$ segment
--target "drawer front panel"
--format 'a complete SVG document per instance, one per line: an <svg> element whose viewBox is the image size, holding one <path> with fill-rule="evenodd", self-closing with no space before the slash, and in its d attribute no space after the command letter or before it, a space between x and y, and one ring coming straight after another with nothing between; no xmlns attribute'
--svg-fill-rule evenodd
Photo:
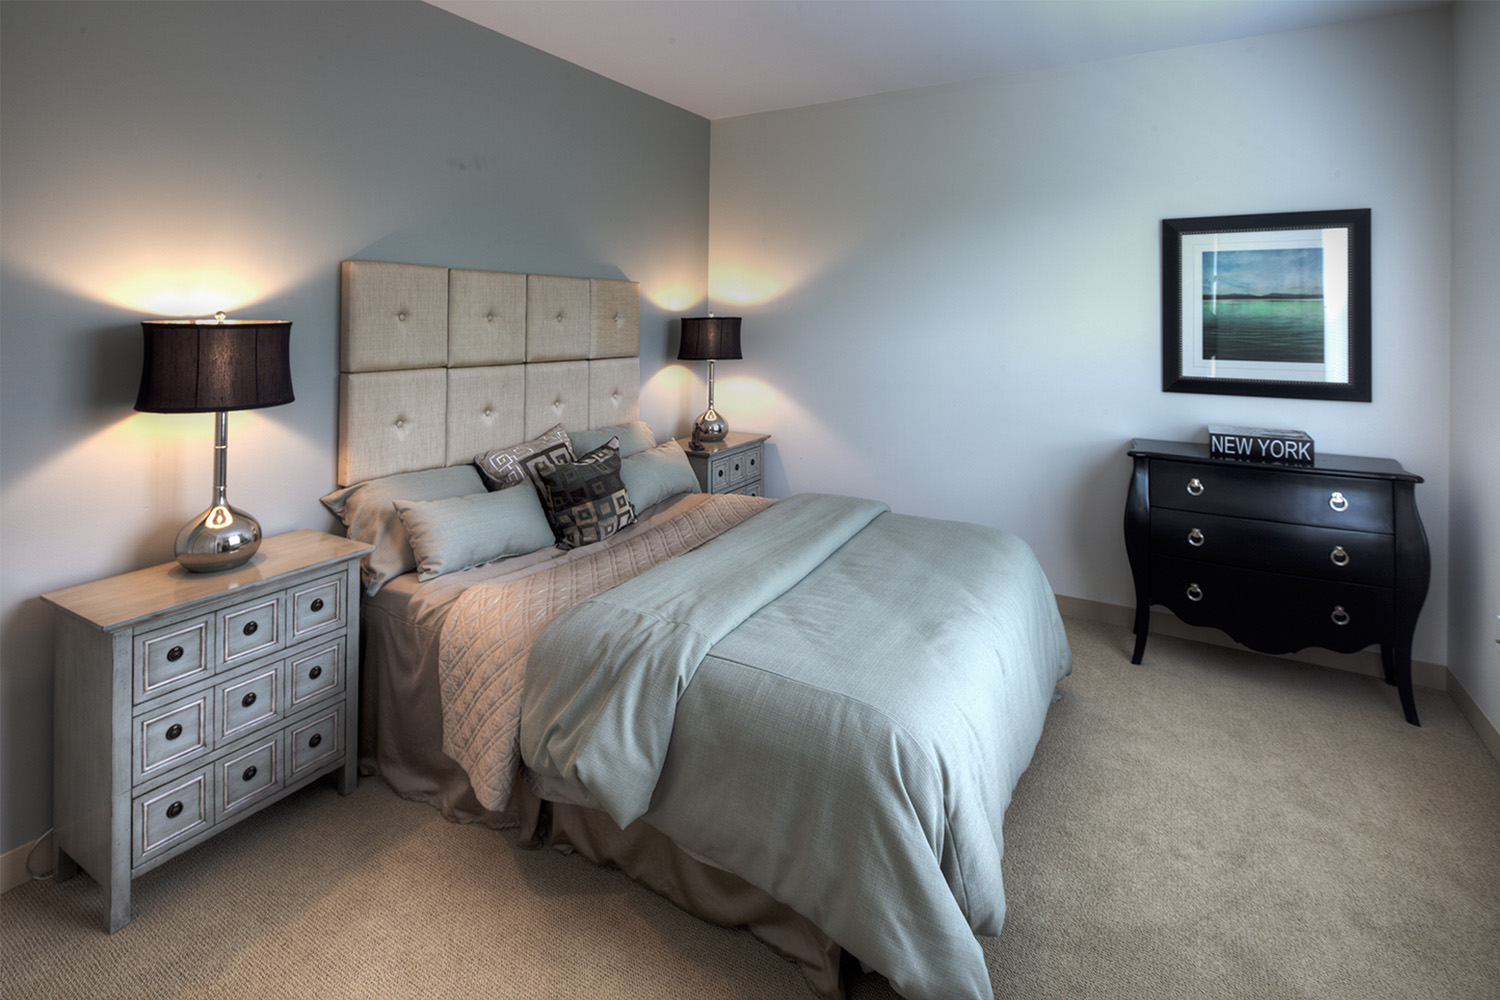
<svg viewBox="0 0 1500 1000"><path fill-rule="evenodd" d="M759 473L758 449L732 456L729 460L729 472L728 481L731 488L737 487L750 477Z"/></svg>
<svg viewBox="0 0 1500 1000"><path fill-rule="evenodd" d="M1219 628L1243 645L1267 653L1286 653L1314 645L1341 652L1354 652L1375 643L1391 641L1392 591L1384 588L1309 579L1168 557L1153 557L1151 573L1151 603L1165 605L1186 623Z"/></svg>
<svg viewBox="0 0 1500 1000"><path fill-rule="evenodd" d="M160 789L136 798L133 813L132 849L132 865L138 865L212 825L214 818L210 792L211 770L205 768L166 788Z"/></svg>
<svg viewBox="0 0 1500 1000"><path fill-rule="evenodd" d="M139 717L135 721L135 741L133 783L137 784L174 766L185 763L209 751L208 692L203 692L196 698L184 703L167 706Z"/></svg>
<svg viewBox="0 0 1500 1000"><path fill-rule="evenodd" d="M718 456L709 460L709 481L708 492L717 493L725 492L729 487L731 462L728 456Z"/></svg>
<svg viewBox="0 0 1500 1000"><path fill-rule="evenodd" d="M343 753L343 705L339 704L328 711L289 728L288 732L290 747L290 767L289 781L294 781L307 772L339 759Z"/></svg>
<svg viewBox="0 0 1500 1000"><path fill-rule="evenodd" d="M215 666L211 655L210 618L204 617L138 636L134 643L134 701L138 703L211 674Z"/></svg>
<svg viewBox="0 0 1500 1000"><path fill-rule="evenodd" d="M258 801L283 786L285 780L281 769L282 757L282 734L278 733L269 739L219 763L216 784L218 791L217 816L221 819L234 811Z"/></svg>
<svg viewBox="0 0 1500 1000"><path fill-rule="evenodd" d="M329 645L295 657L289 660L287 669L290 679L288 712L293 712L317 699L342 689L343 685L344 641L341 639Z"/></svg>
<svg viewBox="0 0 1500 1000"><path fill-rule="evenodd" d="M1225 563L1255 569L1379 586L1391 586L1394 582L1394 535L1314 527L1161 508L1151 513L1151 545L1153 553Z"/></svg>
<svg viewBox="0 0 1500 1000"><path fill-rule="evenodd" d="M1390 482L1270 469L1152 460L1150 468L1150 506L1364 531L1393 532L1394 519Z"/></svg>
<svg viewBox="0 0 1500 1000"><path fill-rule="evenodd" d="M345 617L344 577L332 577L314 582L292 591L290 597L292 621L289 642L296 643L323 632L337 629L344 623Z"/></svg>
<svg viewBox="0 0 1500 1000"><path fill-rule="evenodd" d="M248 605L232 608L219 613L218 626L222 641L222 660L224 664L240 662L260 654L273 651L283 645L280 623L281 594Z"/></svg>
<svg viewBox="0 0 1500 1000"><path fill-rule="evenodd" d="M281 702L280 663L219 686L215 689L215 702L217 709L217 730L218 744L222 745L280 717Z"/></svg>

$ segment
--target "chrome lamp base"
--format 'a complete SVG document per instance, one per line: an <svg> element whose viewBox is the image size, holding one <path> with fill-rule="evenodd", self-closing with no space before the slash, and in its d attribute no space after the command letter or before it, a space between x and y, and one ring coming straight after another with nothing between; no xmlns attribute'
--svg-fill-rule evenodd
<svg viewBox="0 0 1500 1000"><path fill-rule="evenodd" d="M720 442L727 436L727 423L715 409L714 396L714 360L708 360L708 408L694 422L694 439L698 441Z"/></svg>
<svg viewBox="0 0 1500 1000"><path fill-rule="evenodd" d="M697 418L694 424L695 439L702 441L721 441L727 436L727 422L711 407Z"/></svg>
<svg viewBox="0 0 1500 1000"><path fill-rule="evenodd" d="M212 505L178 532L175 548L177 561L187 570L200 573L219 572L239 566L250 560L260 545L262 533L259 523L252 516L228 503L226 493L227 441L227 412L217 411L215 425L214 471L214 492Z"/></svg>
<svg viewBox="0 0 1500 1000"><path fill-rule="evenodd" d="M200 573L220 572L239 566L250 560L258 549L262 539L261 526L251 515L226 503L218 503L187 524L177 536L175 550L177 562L189 571Z"/></svg>

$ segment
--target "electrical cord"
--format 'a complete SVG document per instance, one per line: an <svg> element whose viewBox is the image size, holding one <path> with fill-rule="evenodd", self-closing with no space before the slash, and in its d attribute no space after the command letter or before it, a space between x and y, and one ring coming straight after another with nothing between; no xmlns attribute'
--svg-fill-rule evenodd
<svg viewBox="0 0 1500 1000"><path fill-rule="evenodd" d="M52 878L55 874L55 869L40 874L33 872L31 862L37 848L48 835L53 832L53 828L49 828L45 833L34 841L26 856L24 864L26 873L30 880L37 881Z"/></svg>

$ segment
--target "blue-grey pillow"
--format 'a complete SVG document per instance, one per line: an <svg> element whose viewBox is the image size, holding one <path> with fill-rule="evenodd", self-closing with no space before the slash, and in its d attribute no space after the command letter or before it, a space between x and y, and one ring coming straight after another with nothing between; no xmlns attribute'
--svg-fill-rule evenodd
<svg viewBox="0 0 1500 1000"><path fill-rule="evenodd" d="M636 516L620 473L621 463L617 439L611 438L605 445L586 454L573 463L559 465L541 474L542 489L546 512L558 549L572 549L604 540L620 529L635 522Z"/></svg>
<svg viewBox="0 0 1500 1000"><path fill-rule="evenodd" d="M583 455L604 445L612 438L618 438L619 452L622 459L656 446L653 430L642 420L589 430L567 432L575 455Z"/></svg>
<svg viewBox="0 0 1500 1000"><path fill-rule="evenodd" d="M633 506L638 512L670 496L682 493L701 492L698 479L681 446L674 441L667 441L661 445L624 457L621 464L621 478Z"/></svg>
<svg viewBox="0 0 1500 1000"><path fill-rule="evenodd" d="M536 491L525 483L515 488L428 501L395 501L394 505L408 533L421 583L445 574L478 566L509 556L525 554L554 544L554 537Z"/></svg>
<svg viewBox="0 0 1500 1000"><path fill-rule="evenodd" d="M386 582L414 569L416 561L407 532L394 506L397 500L431 500L482 492L486 487L474 465L461 465L393 475L363 482L339 489L321 498L321 502L345 523L347 536L375 547L361 559L361 574L367 595L375 595Z"/></svg>

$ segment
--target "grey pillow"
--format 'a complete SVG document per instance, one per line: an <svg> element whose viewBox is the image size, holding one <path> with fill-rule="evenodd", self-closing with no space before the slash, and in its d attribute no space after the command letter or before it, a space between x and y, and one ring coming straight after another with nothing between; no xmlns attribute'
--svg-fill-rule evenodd
<svg viewBox="0 0 1500 1000"><path fill-rule="evenodd" d="M698 479L681 446L674 441L668 441L656 447L624 457L621 464L621 477L633 507L639 511L675 494L701 492Z"/></svg>
<svg viewBox="0 0 1500 1000"><path fill-rule="evenodd" d="M375 595L386 582L415 568L416 561L406 529L394 506L396 500L433 500L481 492L486 488L477 470L470 464L394 475L352 485L323 496L320 501L344 522L348 537L376 546L362 558L361 573L367 595Z"/></svg>
<svg viewBox="0 0 1500 1000"><path fill-rule="evenodd" d="M560 423L536 438L519 444L476 455L474 461L490 490L500 490L529 481L540 490L539 474L558 465L574 461L575 455L569 441L569 436Z"/></svg>
<svg viewBox="0 0 1500 1000"><path fill-rule="evenodd" d="M597 449L605 444L612 438L619 438L619 453L622 459L656 446L653 430L642 420L589 430L567 432L574 454L580 456Z"/></svg>
<svg viewBox="0 0 1500 1000"><path fill-rule="evenodd" d="M553 545L554 536L535 490L525 485L515 488L428 501L395 500L394 504L409 535L420 582L449 573L488 563L500 558L532 552Z"/></svg>

